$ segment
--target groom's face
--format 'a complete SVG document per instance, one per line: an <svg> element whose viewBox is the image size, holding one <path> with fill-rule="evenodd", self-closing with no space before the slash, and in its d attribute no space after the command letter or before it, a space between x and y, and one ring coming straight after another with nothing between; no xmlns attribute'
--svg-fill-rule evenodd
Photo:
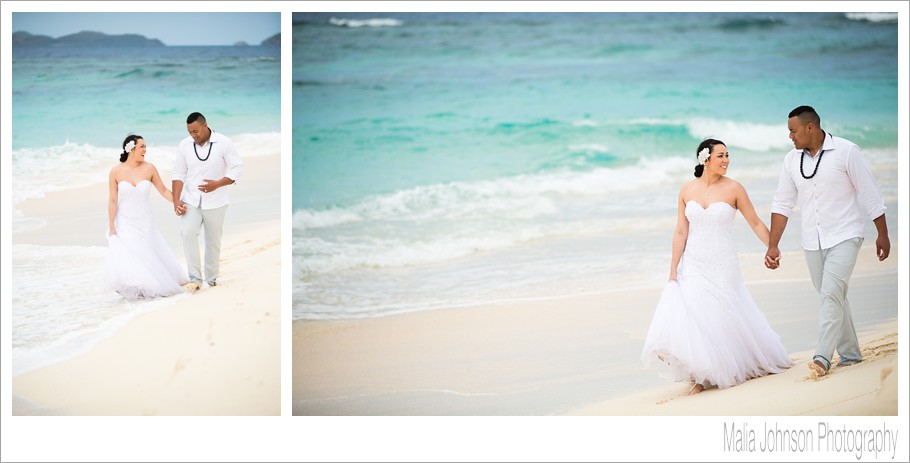
<svg viewBox="0 0 910 463"><path fill-rule="evenodd" d="M210 134L206 123L198 121L196 121L187 125L187 129L189 134L193 139L196 144L202 145L207 141Z"/></svg>
<svg viewBox="0 0 910 463"><path fill-rule="evenodd" d="M793 142L795 149L806 149L810 140L808 128L810 124L803 124L796 115L788 119L789 138Z"/></svg>

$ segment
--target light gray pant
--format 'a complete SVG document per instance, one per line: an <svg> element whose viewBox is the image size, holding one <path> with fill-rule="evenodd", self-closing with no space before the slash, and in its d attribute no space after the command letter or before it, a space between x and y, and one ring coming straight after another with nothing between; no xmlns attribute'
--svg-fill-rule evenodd
<svg viewBox="0 0 910 463"><path fill-rule="evenodd" d="M212 209L201 209L185 204L186 210L181 219L181 233L188 272L188 276L191 282L202 283L202 274L200 268L200 260L199 239L200 229L203 229L205 248L205 280L211 284L217 279L219 271L221 240L224 220L228 205Z"/></svg>
<svg viewBox="0 0 910 463"><path fill-rule="evenodd" d="M821 296L821 302L818 333L819 339L814 358L821 358L829 369L835 349L841 358L841 362L851 363L862 359L847 296L849 280L854 269L857 256L864 238L854 238L842 242L830 248L816 251L805 251L808 267L812 281Z"/></svg>

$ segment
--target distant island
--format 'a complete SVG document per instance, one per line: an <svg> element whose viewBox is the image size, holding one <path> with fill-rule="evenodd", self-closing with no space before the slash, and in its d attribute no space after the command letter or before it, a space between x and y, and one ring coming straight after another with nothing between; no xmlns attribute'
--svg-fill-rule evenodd
<svg viewBox="0 0 910 463"><path fill-rule="evenodd" d="M44 35L36 35L23 31L13 32L13 46L126 46L130 47L143 46L165 46L159 39L149 39L141 35L135 34L111 35L93 31L85 31L60 37L55 39Z"/></svg>
<svg viewBox="0 0 910 463"><path fill-rule="evenodd" d="M261 42L262 47L263 46L280 46L281 44L281 35L282 34L278 33Z"/></svg>
<svg viewBox="0 0 910 463"><path fill-rule="evenodd" d="M56 38L44 35L37 35L22 31L12 33L12 42L13 46L95 46L145 47L153 47L166 46L159 39L150 39L138 34L110 35L93 31L85 31ZM261 45L266 46L280 45L280 32L262 41ZM247 46L247 42L239 41L234 46Z"/></svg>

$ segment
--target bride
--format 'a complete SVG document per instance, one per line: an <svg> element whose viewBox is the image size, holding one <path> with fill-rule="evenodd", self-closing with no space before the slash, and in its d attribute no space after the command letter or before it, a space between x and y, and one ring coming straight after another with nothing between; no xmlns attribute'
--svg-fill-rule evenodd
<svg viewBox="0 0 910 463"><path fill-rule="evenodd" d="M147 148L143 138L138 135L129 135L123 142L120 163L112 168L109 175L109 218L107 271L106 286L130 300L174 295L185 291L182 285L188 282L188 278L161 234L155 226L150 197L152 185L167 201L172 202L172 192L165 187L155 166L144 159Z"/></svg>
<svg viewBox="0 0 910 463"><path fill-rule="evenodd" d="M726 388L765 374L781 372L793 364L788 353L744 285L732 236L732 224L738 209L760 241L768 245L769 229L758 217L746 192L741 184L725 176L730 160L725 144L716 139L706 139L698 146L695 179L684 185L679 192L677 225L673 240L669 281L661 295L645 341L642 358L646 365L657 359L671 366L677 381L688 381L694 384L688 394L694 394L710 387Z"/></svg>

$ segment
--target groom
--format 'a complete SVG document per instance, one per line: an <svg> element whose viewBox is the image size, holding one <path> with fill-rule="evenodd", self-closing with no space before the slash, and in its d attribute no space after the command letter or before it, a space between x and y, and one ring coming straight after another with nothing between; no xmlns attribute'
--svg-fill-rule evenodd
<svg viewBox="0 0 910 463"><path fill-rule="evenodd" d="M859 147L852 142L825 132L820 125L820 117L811 106L799 106L790 112L788 122L789 136L795 147L785 157L772 207L769 247L765 257L765 265L770 269L779 268L781 255L778 246L789 218L797 205L801 211L801 240L813 284L822 297L818 332L819 340L813 359L808 366L814 375L823 376L829 372L834 351L840 355L839 367L861 362L862 358L847 297L848 285L863 238L865 220L872 220L877 228L876 254L881 262L891 253L883 199Z"/></svg>
<svg viewBox="0 0 910 463"><path fill-rule="evenodd" d="M203 275L200 269L199 232L204 229L205 253L205 280L210 287L217 285L223 223L228 205L228 191L222 187L234 184L243 173L243 164L230 140L225 136L210 129L204 116L194 111L186 120L189 136L180 142L174 168L172 187L175 213L181 217L181 233L190 281L185 287L194 292L201 288Z"/></svg>

